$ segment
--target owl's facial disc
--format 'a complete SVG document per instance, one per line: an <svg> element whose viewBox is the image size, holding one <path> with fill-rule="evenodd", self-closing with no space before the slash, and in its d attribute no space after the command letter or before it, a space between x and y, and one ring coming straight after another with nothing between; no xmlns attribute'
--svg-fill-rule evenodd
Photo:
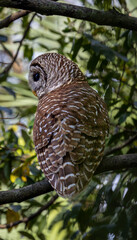
<svg viewBox="0 0 137 240"><path fill-rule="evenodd" d="M44 95L51 92L57 88L58 88L65 84L75 81L79 81L85 80L85 78L83 74L75 63L68 59L64 56L56 53L48 53L39 56L31 62L29 76L29 84L33 92L35 92L38 97L39 98L40 98Z"/></svg>

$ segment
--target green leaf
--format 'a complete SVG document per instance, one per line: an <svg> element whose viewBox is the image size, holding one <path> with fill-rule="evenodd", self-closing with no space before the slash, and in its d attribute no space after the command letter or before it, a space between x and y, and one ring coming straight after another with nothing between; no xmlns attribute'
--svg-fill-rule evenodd
<svg viewBox="0 0 137 240"><path fill-rule="evenodd" d="M28 238L30 240L36 240L32 234L26 231L19 231L19 232L21 235L21 237L24 236Z"/></svg>
<svg viewBox="0 0 137 240"><path fill-rule="evenodd" d="M111 5L111 0L104 0L104 10L106 10L110 9Z"/></svg>
<svg viewBox="0 0 137 240"><path fill-rule="evenodd" d="M34 176L36 176L40 175L41 171L42 170L38 170L35 165L35 163L33 163L33 164L29 166L29 168L31 172Z"/></svg>
<svg viewBox="0 0 137 240"><path fill-rule="evenodd" d="M10 88L5 86L2 87L8 92L8 93L14 97L14 99L16 99L16 95L14 91Z"/></svg>
<svg viewBox="0 0 137 240"><path fill-rule="evenodd" d="M119 119L118 123L121 124L126 121L127 117L130 116L130 112L125 112L127 113L122 114Z"/></svg>
<svg viewBox="0 0 137 240"><path fill-rule="evenodd" d="M24 182L20 179L22 178L17 178L14 183L16 185L20 187L23 187L24 186Z"/></svg>
<svg viewBox="0 0 137 240"><path fill-rule="evenodd" d="M102 54L106 57L108 61L114 61L114 57L116 56L122 60L126 62L129 60L126 57L115 51L110 48L97 40L93 39L94 38L90 35L86 33L84 33L84 36L89 40L91 44L91 48L96 52L97 55Z"/></svg>
<svg viewBox="0 0 137 240"><path fill-rule="evenodd" d="M119 109L118 113L116 114L114 118L115 118L115 119L120 117L122 115L126 115L127 114L127 110L129 106L126 104L122 104L122 105Z"/></svg>
<svg viewBox="0 0 137 240"><path fill-rule="evenodd" d="M99 55L95 53L94 53L89 59L87 66L88 69L91 73L95 71L97 69L95 69L100 58L100 55Z"/></svg>
<svg viewBox="0 0 137 240"><path fill-rule="evenodd" d="M108 106L109 106L112 96L112 88L110 84L106 91L104 101L105 99L105 101L107 105Z"/></svg>
<svg viewBox="0 0 137 240"><path fill-rule="evenodd" d="M76 57L82 45L83 39L83 37L80 38L75 40L73 45L72 48L73 53L72 55L72 59L73 61Z"/></svg>
<svg viewBox="0 0 137 240"><path fill-rule="evenodd" d="M46 240L46 238L44 234L42 233L37 233L37 237L38 236L40 240Z"/></svg>
<svg viewBox="0 0 137 240"><path fill-rule="evenodd" d="M43 217L42 215L40 222L38 226L38 233L40 234L43 230L45 227L47 223L47 220L45 214Z"/></svg>
<svg viewBox="0 0 137 240"><path fill-rule="evenodd" d="M33 48L27 45L25 45L24 53L24 57L28 58L28 60L31 60L33 55Z"/></svg>
<svg viewBox="0 0 137 240"><path fill-rule="evenodd" d="M9 180L10 179L11 169L11 162L9 161L5 163L3 171L4 171L5 178Z"/></svg>
<svg viewBox="0 0 137 240"><path fill-rule="evenodd" d="M19 205L12 205L11 203L10 207L13 211L17 212L21 210L21 206Z"/></svg>

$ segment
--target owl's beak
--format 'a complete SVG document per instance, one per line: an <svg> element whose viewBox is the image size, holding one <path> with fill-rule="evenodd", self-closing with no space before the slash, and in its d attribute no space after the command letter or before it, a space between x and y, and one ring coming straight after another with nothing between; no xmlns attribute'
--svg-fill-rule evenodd
<svg viewBox="0 0 137 240"><path fill-rule="evenodd" d="M36 92L33 90L32 89L32 93L36 96L37 96Z"/></svg>

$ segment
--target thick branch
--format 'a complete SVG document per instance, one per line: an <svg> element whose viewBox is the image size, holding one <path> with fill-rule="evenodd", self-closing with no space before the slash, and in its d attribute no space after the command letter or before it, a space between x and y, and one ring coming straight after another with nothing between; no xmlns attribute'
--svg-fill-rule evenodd
<svg viewBox="0 0 137 240"><path fill-rule="evenodd" d="M22 1L14 0L0 0L0 6L3 7L22 9L23 9L36 12L45 15L57 15L69 17L93 22L99 25L105 25L124 28L132 30L137 30L137 18L131 17L127 15L119 13L115 9L108 11L101 11L89 8L82 7L69 4L61 3L56 2L48 0L20 0Z"/></svg>
<svg viewBox="0 0 137 240"><path fill-rule="evenodd" d="M29 11L25 10L21 10L23 11L19 11L12 14L1 21L0 22L0 29L6 27L8 27L10 24L11 23L16 20L24 16L28 15Z"/></svg>
<svg viewBox="0 0 137 240"><path fill-rule="evenodd" d="M17 189L6 191L1 191L0 194L0 204L9 203L17 202L21 202L26 200L49 192L54 190L53 189L49 183L47 179L45 179L43 180L35 183L19 189Z"/></svg>
<svg viewBox="0 0 137 240"><path fill-rule="evenodd" d="M111 156L103 158L103 159L101 163L97 169L95 173L96 174L98 174L109 171L115 171L120 170L127 169L127 170L131 168L137 168L137 154L127 154L125 155L120 155L111 157Z"/></svg>
<svg viewBox="0 0 137 240"><path fill-rule="evenodd" d="M7 191L1 191L0 194L0 204L10 203L15 202L21 202L28 199L47 193L53 190L53 189L50 184L49 184L47 179L46 179L44 180L43 180L34 184L18 189L11 190ZM104 158L99 166L96 171L95 174L103 173L103 172L120 170L124 169L137 168L137 154L128 154L126 155L122 155L110 157L106 157Z"/></svg>

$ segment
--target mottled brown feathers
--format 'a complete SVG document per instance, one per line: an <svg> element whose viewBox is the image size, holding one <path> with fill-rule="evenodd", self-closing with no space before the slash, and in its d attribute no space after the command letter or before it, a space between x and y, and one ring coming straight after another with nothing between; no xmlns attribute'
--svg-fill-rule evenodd
<svg viewBox="0 0 137 240"><path fill-rule="evenodd" d="M108 116L105 104L95 90L91 89L86 81L77 81L77 82L66 84L42 97L39 101L34 126L34 140L35 148L41 168L53 187L61 196L70 198L80 192L86 187L95 171L102 158L106 136L108 132Z"/></svg>
<svg viewBox="0 0 137 240"><path fill-rule="evenodd" d="M29 77L29 84L33 92L35 92L39 99L33 130L33 137L36 151L40 166L42 170L54 189L57 191L60 196L71 198L78 194L87 186L102 158L105 141L105 137L108 133L108 115L105 104L101 97L87 83L83 74L75 63L60 54L54 53L47 53L49 54L44 54L33 60L30 66Z"/></svg>

